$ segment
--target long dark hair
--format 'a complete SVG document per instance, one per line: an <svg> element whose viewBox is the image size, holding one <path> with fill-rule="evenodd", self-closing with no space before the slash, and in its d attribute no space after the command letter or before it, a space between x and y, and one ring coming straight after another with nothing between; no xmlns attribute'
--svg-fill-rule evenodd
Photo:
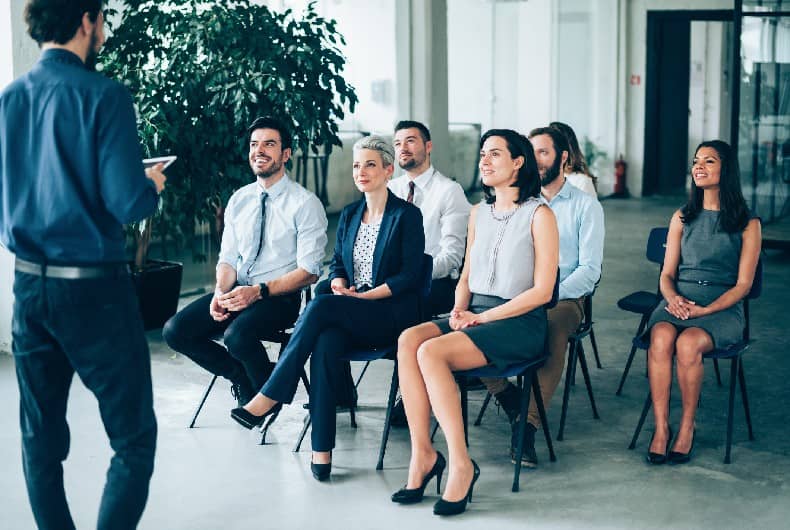
<svg viewBox="0 0 790 530"><path fill-rule="evenodd" d="M519 188L519 193L515 203L521 204L531 197L538 197L540 193L540 176L531 142L523 135L511 129L490 129L483 134L480 141L480 150L487 139L494 136L503 138L506 142L511 158L524 157L525 162L518 171L516 182L511 186ZM491 204L495 203L495 195L491 187L484 184L482 185L486 203Z"/></svg>
<svg viewBox="0 0 790 530"><path fill-rule="evenodd" d="M591 171L588 166L584 155L581 149L576 135L572 128L567 124L557 121L549 123L549 127L560 131L567 139L569 150L568 168L573 172L577 173L581 173L587 176L593 181L593 185L597 188L597 177Z"/></svg>
<svg viewBox="0 0 790 530"><path fill-rule="evenodd" d="M721 140L704 141L695 149L695 155L702 147L713 148L717 153L721 161L721 168L719 188L720 207L719 226L728 233L743 231L748 223L750 218L749 210L742 194L739 168L736 153L729 144ZM684 224L692 222L699 214L702 209L704 191L696 186L692 176L690 195L687 203L681 210L681 219Z"/></svg>

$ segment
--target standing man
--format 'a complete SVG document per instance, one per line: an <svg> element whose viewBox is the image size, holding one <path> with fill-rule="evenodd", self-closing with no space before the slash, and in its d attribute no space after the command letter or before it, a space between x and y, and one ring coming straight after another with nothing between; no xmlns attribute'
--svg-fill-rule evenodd
<svg viewBox="0 0 790 530"><path fill-rule="evenodd" d="M390 190L399 197L418 206L422 213L425 236L425 252L433 257L432 283L428 309L431 316L450 312L454 304L455 288L464 256L468 220L471 208L460 184L437 171L431 164L430 156L432 145L429 129L418 121L403 120L395 126L394 145L399 166L405 170L405 174L392 180L389 185Z"/></svg>
<svg viewBox="0 0 790 530"><path fill-rule="evenodd" d="M233 193L228 203L216 275L215 291L196 300L172 317L164 326L163 336L171 348L185 355L210 372L229 379L240 407L246 404L268 379L274 366L261 342L278 331L291 327L298 316L303 288L315 282L320 274L327 241L327 220L323 206L318 197L286 176L285 165L291 155L292 135L284 124L271 116L255 119L248 129L250 168L257 179ZM212 340L222 333L224 347Z"/></svg>
<svg viewBox="0 0 790 530"><path fill-rule="evenodd" d="M136 296L125 257L123 224L146 218L155 211L165 179L160 166L144 171L132 100L125 87L92 71L96 56L104 41L102 0L29 0L24 11L29 33L44 50L32 70L8 86L0 96L0 234L3 244L16 255L14 288L13 349L20 395L23 465L31 507L39 529L74 529L64 490L62 462L69 452L69 430L66 420L67 399L74 371L96 398L113 453L98 515L98 529L135 528L143 512L153 469L157 427L153 409L150 358Z"/></svg>
<svg viewBox="0 0 790 530"><path fill-rule="evenodd" d="M531 130L530 137L541 177L541 193L555 214L559 231L559 266L560 270L559 301L555 307L547 311L547 340L549 352L548 361L537 371L543 400L547 407L558 385L564 370L569 336L577 329L583 319L583 298L591 294L601 274L605 230L603 210L598 201L566 180L564 169L568 159L569 149L565 136L554 128L545 127ZM483 382L507 413L514 431L511 443L511 455L515 454L514 446L516 442L515 429L520 408L520 393L517 387L505 379L484 378ZM534 398L530 400L522 462L524 467L537 467L537 458L534 446L535 434L541 424Z"/></svg>

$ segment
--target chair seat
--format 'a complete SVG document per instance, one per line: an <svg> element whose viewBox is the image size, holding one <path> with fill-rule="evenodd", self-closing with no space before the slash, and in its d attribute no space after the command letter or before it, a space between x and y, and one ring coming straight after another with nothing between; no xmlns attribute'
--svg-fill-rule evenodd
<svg viewBox="0 0 790 530"><path fill-rule="evenodd" d="M397 346L385 346L385 347L355 350L346 352L341 355L340 360L349 361L363 362L381 359L394 359L397 353Z"/></svg>
<svg viewBox="0 0 790 530"><path fill-rule="evenodd" d="M529 368L538 367L546 361L546 356L536 360L527 361L510 365L503 369L498 368L494 365L487 365L482 367L464 371L455 372L455 374L470 377L497 377L497 378L518 376Z"/></svg>
<svg viewBox="0 0 790 530"><path fill-rule="evenodd" d="M617 304L620 309L631 312L641 314L646 314L651 312L660 301L660 297L653 292L643 291L639 291L630 294L618 300Z"/></svg>

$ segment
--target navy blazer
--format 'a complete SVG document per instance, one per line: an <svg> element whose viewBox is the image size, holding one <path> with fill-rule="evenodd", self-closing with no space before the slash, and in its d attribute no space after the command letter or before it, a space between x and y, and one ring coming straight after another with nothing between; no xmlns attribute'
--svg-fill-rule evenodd
<svg viewBox="0 0 790 530"><path fill-rule="evenodd" d="M420 286L422 282L421 269L425 243L422 216L420 209L396 196L388 190L388 197L374 251L372 268L373 288L386 283L392 293L392 297L381 300L388 300L411 313L411 304L417 310ZM335 248L330 267L329 279L342 278L346 279L349 285L353 285L353 246L367 206L364 198L348 205L342 210L338 224Z"/></svg>

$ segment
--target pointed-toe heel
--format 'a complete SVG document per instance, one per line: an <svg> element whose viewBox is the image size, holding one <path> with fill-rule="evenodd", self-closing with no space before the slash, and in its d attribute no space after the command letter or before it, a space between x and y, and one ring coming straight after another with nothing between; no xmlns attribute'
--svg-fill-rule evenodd
<svg viewBox="0 0 790 530"><path fill-rule="evenodd" d="M666 447L664 453L655 453L648 450L648 453L646 457L646 461L652 465L661 465L666 463L668 459L667 454L668 453L672 437L672 431L673 430L669 429ZM655 432L651 438L650 445L652 445L653 438L655 437Z"/></svg>
<svg viewBox="0 0 790 530"><path fill-rule="evenodd" d="M231 410L231 418L247 429L251 429L260 425L263 424L267 417L271 417L268 422L266 428L274 421L279 414L282 408L282 403L278 403L260 417L251 413L242 407L238 407Z"/></svg>
<svg viewBox="0 0 790 530"><path fill-rule="evenodd" d="M435 503L433 510L435 515L445 516L449 516L461 514L466 510L467 504L472 502L474 486L480 475L480 469L476 462L472 459L474 474L467 493L465 497L459 501L447 501L441 498Z"/></svg>
<svg viewBox="0 0 790 530"><path fill-rule="evenodd" d="M429 481L435 476L436 477L437 495L440 491L442 475L446 467L446 461L442 453L437 451L436 461L431 469L424 477L421 484L418 488L409 489L404 487L393 494L391 497L392 502L403 504L413 504L422 501L424 495L424 491Z"/></svg>
<svg viewBox="0 0 790 530"><path fill-rule="evenodd" d="M328 480L331 474L331 469L332 465L331 462L326 464L318 464L311 462L310 466L312 475L317 481L322 482Z"/></svg>
<svg viewBox="0 0 790 530"><path fill-rule="evenodd" d="M682 453L674 451L670 451L667 460L669 464L676 465L685 464L689 462L694 448L694 444L696 436L695 430L693 431L691 444L688 453Z"/></svg>

